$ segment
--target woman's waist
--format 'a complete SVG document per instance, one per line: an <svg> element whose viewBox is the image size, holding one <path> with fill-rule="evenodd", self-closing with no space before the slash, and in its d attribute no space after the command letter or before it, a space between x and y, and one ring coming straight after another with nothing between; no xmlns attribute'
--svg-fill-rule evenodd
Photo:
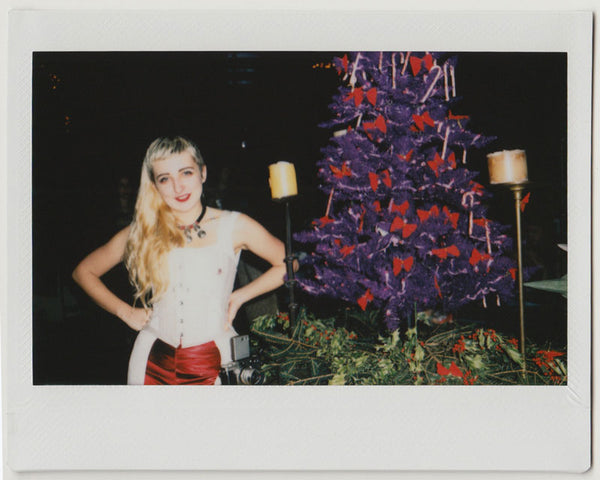
<svg viewBox="0 0 600 480"><path fill-rule="evenodd" d="M212 324L194 325L178 325L173 322L156 321L149 324L146 329L154 334L158 338L174 347L186 347L199 345L213 340L217 340L231 335L230 331L232 327L228 327L226 320L218 322L213 322Z"/></svg>

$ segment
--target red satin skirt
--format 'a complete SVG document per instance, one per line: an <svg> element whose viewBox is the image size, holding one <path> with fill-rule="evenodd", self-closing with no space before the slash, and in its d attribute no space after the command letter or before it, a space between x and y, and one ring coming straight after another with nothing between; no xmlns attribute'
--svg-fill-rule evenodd
<svg viewBox="0 0 600 480"><path fill-rule="evenodd" d="M213 385L219 373L221 361L220 353L214 341L195 346L184 348L178 347L176 348L158 339L154 343L150 352L147 364L144 385Z"/></svg>

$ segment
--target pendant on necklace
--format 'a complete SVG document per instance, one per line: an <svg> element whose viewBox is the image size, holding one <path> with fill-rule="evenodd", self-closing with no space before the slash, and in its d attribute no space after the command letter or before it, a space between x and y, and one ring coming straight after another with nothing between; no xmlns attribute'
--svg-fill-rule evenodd
<svg viewBox="0 0 600 480"><path fill-rule="evenodd" d="M183 229L184 233L187 243L191 243L193 239L192 230L196 233L197 237L201 239L206 236L206 232L199 224L195 223L187 226L179 227Z"/></svg>
<svg viewBox="0 0 600 480"><path fill-rule="evenodd" d="M198 237L199 238L201 239L205 237L206 236L206 232L200 225L195 223L193 226L193 228L195 231Z"/></svg>
<svg viewBox="0 0 600 480"><path fill-rule="evenodd" d="M204 205L201 214L193 224L184 226L180 225L178 226L184 233L187 243L191 243L193 239L192 229L200 239L204 238L206 235L206 231L200 226L200 222L201 222L206 212L206 205Z"/></svg>

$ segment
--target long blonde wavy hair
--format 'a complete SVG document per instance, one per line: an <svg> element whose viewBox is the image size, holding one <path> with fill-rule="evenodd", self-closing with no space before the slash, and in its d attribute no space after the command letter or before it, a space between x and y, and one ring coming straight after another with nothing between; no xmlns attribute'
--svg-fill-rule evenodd
<svg viewBox="0 0 600 480"><path fill-rule="evenodd" d="M166 158L171 155L186 151L190 153L201 171L205 164L197 146L185 137L175 137L160 137L153 141L148 148L142 165L140 185L136 202L134 215L125 249L124 261L129 273L130 281L135 288L135 302L140 301L145 309L157 301L167 288L169 280L167 254L172 248L184 246L185 241L183 233L177 226L175 216L159 194L155 184L153 169L154 162Z"/></svg>

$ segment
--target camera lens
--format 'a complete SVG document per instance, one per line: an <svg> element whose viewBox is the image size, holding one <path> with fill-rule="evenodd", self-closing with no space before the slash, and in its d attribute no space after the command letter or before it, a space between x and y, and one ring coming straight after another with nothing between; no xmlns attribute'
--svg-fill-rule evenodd
<svg viewBox="0 0 600 480"><path fill-rule="evenodd" d="M257 370L252 367L247 367L242 369L239 375L240 382L245 385L258 385L264 383L264 378L261 372Z"/></svg>

